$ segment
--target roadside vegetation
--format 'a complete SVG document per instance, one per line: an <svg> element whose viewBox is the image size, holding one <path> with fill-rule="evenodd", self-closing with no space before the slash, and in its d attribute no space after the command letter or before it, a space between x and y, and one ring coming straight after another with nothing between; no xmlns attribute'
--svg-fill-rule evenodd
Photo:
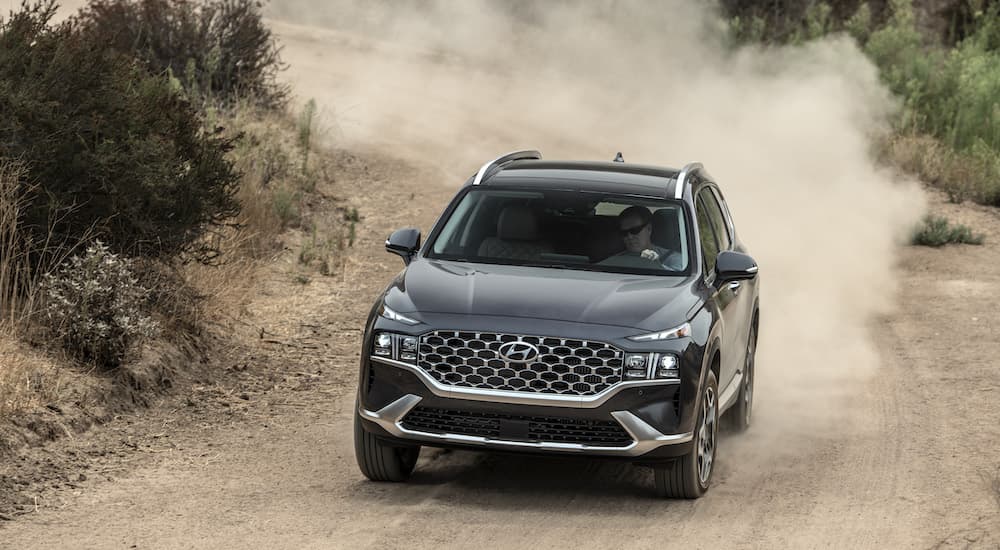
<svg viewBox="0 0 1000 550"><path fill-rule="evenodd" d="M961 224L951 224L947 218L928 214L924 219L921 224L914 232L911 242L915 245L938 247L948 244L964 244L981 245L985 238L979 234L974 234L970 228Z"/></svg>
<svg viewBox="0 0 1000 550"><path fill-rule="evenodd" d="M211 316L236 310L247 298L256 265L303 241L302 271L322 276L336 271L338 251L346 246L350 221L313 219L310 207L318 193L316 183L333 178L332 157L317 147L316 103L292 107L289 91L277 78L283 67L279 46L264 23L257 0L92 0L77 16L54 24L55 1L25 2L0 20L0 420L60 406L74 391L66 376L97 379L87 398L98 401L115 393L115 385L139 386L133 368L150 348L196 349ZM287 243L289 232L306 236Z"/></svg>
<svg viewBox="0 0 1000 550"><path fill-rule="evenodd" d="M878 153L884 161L945 192L952 202L972 201L989 206L1000 206L1000 4L979 0L951 0L940 2L905 0L843 0L791 2L723 0L729 17L731 35L734 43L793 44L817 39L832 33L846 33L853 37L879 70L883 80L901 102L892 133L880 145ZM932 227L927 222L921 232L934 234L934 242L945 233L937 221ZM949 238L964 239L958 232L949 234Z"/></svg>
<svg viewBox="0 0 1000 550"><path fill-rule="evenodd" d="M0 419L61 401L68 391L67 376L100 375L107 384L133 383L130 367L150 344L177 344L200 337L212 312L231 310L245 301L255 265L287 250L295 259L294 280L304 284L337 271L344 249L353 245L360 216L354 209L335 220L310 215L320 197L316 183L334 178L332 160L317 148L317 104L291 105L289 88L280 83L280 47L263 21L257 0L93 0L74 18L54 24L54 0L24 2L0 20ZM848 33L858 41L902 104L891 134L878 149L884 160L945 191L952 200L1000 205L1000 5L972 0L952 0L945 11L929 14L923 2L907 0L749 1L723 0L734 43L779 44L800 43L834 33ZM980 243L983 237L941 218L928 218L914 234L914 243L936 246L950 242Z"/></svg>

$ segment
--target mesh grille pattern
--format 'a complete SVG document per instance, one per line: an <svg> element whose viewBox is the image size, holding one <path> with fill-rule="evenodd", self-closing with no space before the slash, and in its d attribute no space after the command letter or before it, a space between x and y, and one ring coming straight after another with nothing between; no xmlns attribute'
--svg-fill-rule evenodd
<svg viewBox="0 0 1000 550"><path fill-rule="evenodd" d="M470 435L496 439L523 439L529 441L571 443L610 446L626 446L632 443L631 437L617 422L610 421L510 415L461 411L417 406L403 419L402 424L407 429L424 432ZM502 430L504 422L515 422L521 425L521 435L516 437L505 437Z"/></svg>
<svg viewBox="0 0 1000 550"><path fill-rule="evenodd" d="M423 335L420 339L418 366L442 384L486 389L555 394L582 395L593 395L622 380L622 350L605 343L561 338L460 331L437 331ZM526 362L506 361L501 355L501 347L512 342L528 343L538 352Z"/></svg>

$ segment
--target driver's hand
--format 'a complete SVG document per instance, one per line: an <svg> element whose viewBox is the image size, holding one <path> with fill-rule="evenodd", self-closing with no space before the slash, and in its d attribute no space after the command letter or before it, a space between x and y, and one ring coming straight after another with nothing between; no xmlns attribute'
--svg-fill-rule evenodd
<svg viewBox="0 0 1000 550"><path fill-rule="evenodd" d="M652 260L650 261L655 261L659 260L659 254L654 250L650 249L646 249L641 252L640 256L645 259Z"/></svg>

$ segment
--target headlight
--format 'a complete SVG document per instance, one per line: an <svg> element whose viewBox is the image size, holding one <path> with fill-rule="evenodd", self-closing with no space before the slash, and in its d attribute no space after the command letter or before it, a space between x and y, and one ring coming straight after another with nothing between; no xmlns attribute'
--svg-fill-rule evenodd
<svg viewBox="0 0 1000 550"><path fill-rule="evenodd" d="M691 328L690 323L685 323L682 325L669 330L653 333L645 334L629 337L630 340L641 342L657 341L681 338L691 336Z"/></svg>
<svg viewBox="0 0 1000 550"><path fill-rule="evenodd" d="M629 353L625 355L624 366L624 380L669 379L679 379L679 358L671 353Z"/></svg>
<svg viewBox="0 0 1000 550"><path fill-rule="evenodd" d="M654 378L661 379L674 379L679 378L679 362L677 356L670 354L663 354L659 356Z"/></svg>
<svg viewBox="0 0 1000 550"><path fill-rule="evenodd" d="M401 337L400 346L400 360L414 363L416 362L417 344L417 338L410 336Z"/></svg>
<svg viewBox="0 0 1000 550"><path fill-rule="evenodd" d="M635 380L646 379L648 370L647 365L647 359L649 354L627 354L625 358L625 376L626 380Z"/></svg>
<svg viewBox="0 0 1000 550"><path fill-rule="evenodd" d="M385 357L390 357L393 355L392 350L393 347L392 342L392 336L388 333L380 333L375 336L373 353L378 356Z"/></svg>
<svg viewBox="0 0 1000 550"><path fill-rule="evenodd" d="M379 310L379 315L387 319L403 323L409 325L416 325L421 323L416 320L394 311L383 303Z"/></svg>
<svg viewBox="0 0 1000 550"><path fill-rule="evenodd" d="M373 347L372 351L373 355L401 361L413 364L417 363L417 355L418 341L417 337L387 332L380 332L375 334L373 341Z"/></svg>

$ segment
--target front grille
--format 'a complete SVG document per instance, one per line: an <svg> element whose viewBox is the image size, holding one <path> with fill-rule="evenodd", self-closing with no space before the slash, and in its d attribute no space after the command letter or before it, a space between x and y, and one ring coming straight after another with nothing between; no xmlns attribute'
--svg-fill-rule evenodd
<svg viewBox="0 0 1000 550"><path fill-rule="evenodd" d="M605 446L627 446L633 441L626 431L616 422L595 420L510 415L461 411L417 406L403 418L402 426L410 430L423 432L477 436L493 439L569 443Z"/></svg>
<svg viewBox="0 0 1000 550"><path fill-rule="evenodd" d="M418 366L439 382L448 385L486 389L555 394L582 395L594 395L622 380L622 363L623 351L606 343L571 339L478 332L456 331L436 331L420 336ZM513 342L529 344L539 352L526 362L508 361L501 356L500 347Z"/></svg>

